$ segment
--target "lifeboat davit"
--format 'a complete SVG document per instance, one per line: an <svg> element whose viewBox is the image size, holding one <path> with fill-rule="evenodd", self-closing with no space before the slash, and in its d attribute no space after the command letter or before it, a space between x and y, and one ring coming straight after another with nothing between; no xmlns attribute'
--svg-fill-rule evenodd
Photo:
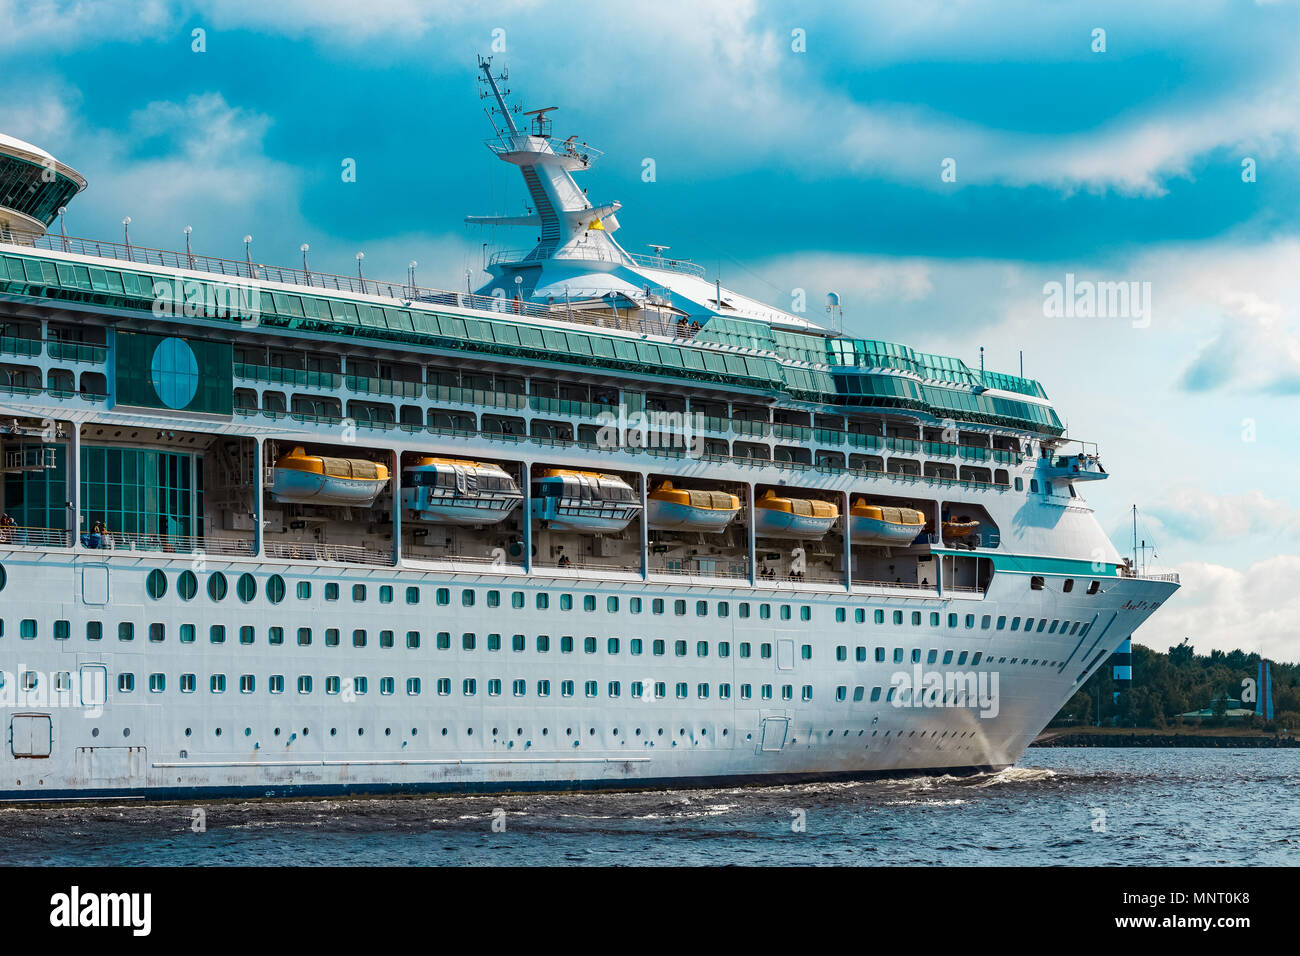
<svg viewBox="0 0 1300 956"><path fill-rule="evenodd" d="M402 505L419 520L458 526L477 526L494 524L503 520L519 506L523 496L515 480L496 464L466 460L425 457L403 470Z"/></svg>
<svg viewBox="0 0 1300 956"><path fill-rule="evenodd" d="M276 502L369 507L389 483L389 471L386 465L366 459L340 458L306 454L303 447L299 446L278 458L274 464L271 491L272 497Z"/></svg>
<svg viewBox="0 0 1300 956"><path fill-rule="evenodd" d="M585 533L620 533L642 511L637 494L622 478L611 474L563 469L546 469L533 483L533 515L554 531Z"/></svg>
<svg viewBox="0 0 1300 956"><path fill-rule="evenodd" d="M855 543L864 544L903 546L909 544L925 529L925 519L923 513L916 509L869 504L865 499L859 498L852 505L850 511L851 540Z"/></svg>
<svg viewBox="0 0 1300 956"><path fill-rule="evenodd" d="M656 530L682 530L715 533L722 532L740 511L740 501L737 496L726 492L675 488L671 481L664 481L647 494L647 527Z"/></svg>
<svg viewBox="0 0 1300 956"><path fill-rule="evenodd" d="M833 503L812 499L778 497L773 491L769 490L755 502L755 534L760 537L799 539L815 539L823 537L839 517L838 507Z"/></svg>

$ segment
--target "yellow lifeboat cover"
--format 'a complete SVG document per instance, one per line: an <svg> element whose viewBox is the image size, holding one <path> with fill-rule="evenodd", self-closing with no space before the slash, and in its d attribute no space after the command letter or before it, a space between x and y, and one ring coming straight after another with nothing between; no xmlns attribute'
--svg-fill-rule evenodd
<svg viewBox="0 0 1300 956"><path fill-rule="evenodd" d="M648 493L651 499L708 510L727 511L738 511L740 506L739 498L735 495L726 492L703 490L676 489L671 482L665 480Z"/></svg>
<svg viewBox="0 0 1300 956"><path fill-rule="evenodd" d="M297 446L290 452L281 456L275 463L275 467L284 468L331 477L358 480L388 480L389 474L387 465L364 459L355 459L308 455L302 446Z"/></svg>
<svg viewBox="0 0 1300 956"><path fill-rule="evenodd" d="M855 517L862 517L900 525L921 527L925 521L923 513L917 509L884 506L869 504L864 498L859 498L852 505L850 514Z"/></svg>
<svg viewBox="0 0 1300 956"><path fill-rule="evenodd" d="M839 514L837 505L816 499L807 499L779 497L770 489L755 503L757 507L806 517L821 518L836 518Z"/></svg>

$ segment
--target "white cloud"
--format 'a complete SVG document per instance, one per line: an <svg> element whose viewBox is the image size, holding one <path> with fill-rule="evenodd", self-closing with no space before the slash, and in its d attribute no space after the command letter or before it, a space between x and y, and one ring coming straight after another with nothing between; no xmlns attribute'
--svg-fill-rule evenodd
<svg viewBox="0 0 1300 956"><path fill-rule="evenodd" d="M265 115L231 106L218 92L190 96L181 102L157 101L132 114L122 131L82 132L62 148L71 161L88 179L89 187L69 209L68 232L79 235L78 222L118 222L128 214L132 219L132 239L138 243L173 248L183 245L182 230L187 225L194 226L195 251L232 254L240 235L264 228L282 229L300 221L300 180L292 168L265 156L262 142L272 122Z"/></svg>
<svg viewBox="0 0 1300 956"><path fill-rule="evenodd" d="M829 31L861 38L844 70L866 70L907 57L949 62L1053 57L1069 61L1072 34L1085 51L1088 37L1077 12L1010 0L994 18L979 4L929 3L869 11L818 9L778 17L755 0L664 0L632 6L575 1L563 14L581 25L557 26L555 8L530 0L496 4L488 14L469 0L433 4L419 0L279 0L197 0L178 4L149 0L125 6L101 0L0 0L0 48L69 47L111 39L163 37L191 14L213 30L250 30L340 44L427 45L435 53L465 57L490 50L495 28L506 31L502 64L524 62L530 69L521 86L598 116L636 104L637 130L624 136L666 161L688 143L697 169L702 161L748 169L779 159L807 172L845 170L941 188L938 163L947 156L958 160L958 183L1001 183L1159 195L1199 157L1224 146L1260 157L1296 153L1300 142L1300 69L1293 59L1202 100L1117 116L1089 130L1047 136L982 126L915 104L864 104L839 89L813 87L807 63ZM1195 29L1221 27L1225 11L1213 3L1176 12L1113 7L1095 12L1112 24L1119 55L1150 50L1154 34L1185 42ZM809 28L809 53L792 53L790 30L801 22ZM1240 47L1243 27L1224 33Z"/></svg>
<svg viewBox="0 0 1300 956"><path fill-rule="evenodd" d="M216 29L247 29L272 32L291 37L310 35L331 41L351 44L382 37L388 40L406 40L424 37L440 28L483 18L483 5L466 0L379 0L361 4L353 0L280 0L274 4L260 0L194 0L201 18L206 18ZM516 11L537 5L537 0L508 0L494 5L483 32L484 49L491 40L490 30Z"/></svg>
<svg viewBox="0 0 1300 956"><path fill-rule="evenodd" d="M0 50L39 50L52 47L60 50L109 41L133 41L164 36L179 20L179 11L166 0L132 0L128 4L109 0L0 0Z"/></svg>
<svg viewBox="0 0 1300 956"><path fill-rule="evenodd" d="M1203 654L1212 649L1256 651L1271 659L1289 662L1300 661L1300 590L1295 586L1300 577L1300 555L1282 554L1259 560L1242 571L1208 562L1186 562L1179 567L1182 588L1138 630L1133 640L1162 652L1188 636L1198 652Z"/></svg>
<svg viewBox="0 0 1300 956"><path fill-rule="evenodd" d="M1278 301L1264 298L1254 292L1232 289L1220 293L1221 309L1226 314L1216 335L1203 347L1184 371L1182 379L1184 387L1191 391L1207 391L1228 387L1282 394L1300 394L1300 332L1295 331L1295 312Z"/></svg>
<svg viewBox="0 0 1300 956"><path fill-rule="evenodd" d="M1206 490L1192 487L1180 487L1169 492L1168 497L1150 509L1152 518L1158 519L1159 526L1170 535L1197 542L1209 543L1256 535L1281 542L1294 540L1300 533L1300 510L1288 502L1271 498L1256 490L1235 494L1214 494Z"/></svg>

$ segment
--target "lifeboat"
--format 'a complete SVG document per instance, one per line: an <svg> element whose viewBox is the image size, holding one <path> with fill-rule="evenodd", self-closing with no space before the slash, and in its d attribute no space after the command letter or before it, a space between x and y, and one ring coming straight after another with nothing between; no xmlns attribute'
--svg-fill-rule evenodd
<svg viewBox="0 0 1300 956"><path fill-rule="evenodd" d="M760 537L775 538L806 539L822 538L840 515L836 504L814 499L808 499L779 497L770 490L755 502L755 534Z"/></svg>
<svg viewBox="0 0 1300 956"><path fill-rule="evenodd" d="M533 483L532 514L555 532L600 533L619 533L642 511L636 492L621 478L615 475L563 469L546 469Z"/></svg>
<svg viewBox="0 0 1300 956"><path fill-rule="evenodd" d="M403 470L402 505L419 520L458 526L479 526L499 523L515 510L522 500L522 494L515 480L496 464L465 460L425 457Z"/></svg>
<svg viewBox="0 0 1300 956"><path fill-rule="evenodd" d="M739 512L741 502L737 496L726 492L675 488L671 481L664 481L649 492L647 499L647 527L656 530L680 530L716 533L723 531Z"/></svg>
<svg viewBox="0 0 1300 956"><path fill-rule="evenodd" d="M945 519L942 524L943 532L943 537L945 541L965 538L977 532L981 523L963 515L955 519Z"/></svg>
<svg viewBox="0 0 1300 956"><path fill-rule="evenodd" d="M921 511L909 508L881 506L868 503L865 499L859 498L852 505L850 511L850 527L851 539L854 543L863 544L903 546L909 544L924 530L925 518Z"/></svg>
<svg viewBox="0 0 1300 956"><path fill-rule="evenodd" d="M366 459L340 458L306 454L303 447L299 446L276 459L273 469L271 495L276 502L369 507L389 483L389 471L386 465Z"/></svg>

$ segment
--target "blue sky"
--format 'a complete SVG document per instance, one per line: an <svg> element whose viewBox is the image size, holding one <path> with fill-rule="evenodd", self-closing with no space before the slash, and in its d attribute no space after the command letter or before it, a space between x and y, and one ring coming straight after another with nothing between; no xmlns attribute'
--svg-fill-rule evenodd
<svg viewBox="0 0 1300 956"><path fill-rule="evenodd" d="M1300 659L1300 509L1295 492L1300 382L1300 10L1294 2L1068 3L915 1L907 4L798 4L664 0L652 3L496 3L486 15L473 3L221 0L121 3L0 0L0 130L42 145L82 172L92 184L68 212L70 234L114 237L129 214L134 242L174 249L192 224L196 250L239 257L248 232L259 261L293 263L309 241L314 269L350 272L364 250L367 275L401 277L414 257L422 284L461 287L487 242L527 247L531 234L497 236L462 225L464 215L521 212L523 184L481 144L490 131L475 90L474 56L505 40L498 57L525 109L557 105L556 133L578 133L606 154L583 182L595 202L622 201L620 242L634 252L661 241L746 292L788 309L795 289L805 289L815 319L825 291L840 292L848 331L942 352L1015 372L1022 349L1028 374L1041 378L1074 436L1098 442L1112 478L1088 492L1102 522L1127 549L1128 507L1137 502L1164 564L1183 572L1185 589L1137 638L1159 648L1189 635L1199 648L1240 646ZM1047 318L1042 287L1068 274L1099 281L1151 282L1152 321ZM357 182L341 181L343 159L356 160ZM943 160L955 160L956 182L940 180ZM206 52L192 51L194 29L205 30ZM642 181L644 159L655 160L655 181ZM1255 182L1242 181L1244 159L1254 161ZM1094 51L1094 30L1105 30L1105 51Z"/></svg>

